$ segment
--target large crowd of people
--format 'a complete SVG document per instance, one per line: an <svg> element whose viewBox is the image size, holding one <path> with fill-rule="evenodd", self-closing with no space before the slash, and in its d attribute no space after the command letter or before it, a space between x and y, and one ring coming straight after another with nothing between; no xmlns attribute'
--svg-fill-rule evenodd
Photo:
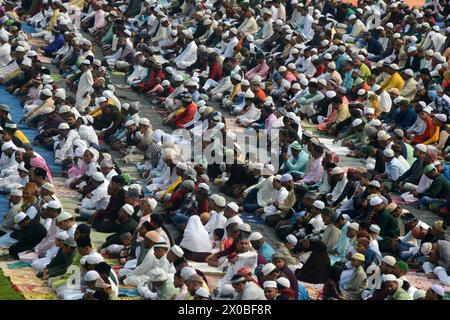
<svg viewBox="0 0 450 320"><path fill-rule="evenodd" d="M351 300L443 300L450 285L450 237L446 227L450 220L450 127L450 3L445 0L433 0L415 8L402 1L360 0L356 6L339 0L174 0L170 1L140 0L24 0L17 2L5 1L0 8L0 84L21 103L23 118L12 121L10 105L0 104L1 146L0 191L9 197L10 207L2 215L0 244L15 259L30 261L39 276L63 299L117 299L120 286L134 287L143 298L154 300L197 300L220 299L253 300L310 300L309 285L320 286L320 299ZM277 140L274 163L250 156L236 137L251 131L261 140L266 132ZM48 160L61 168L66 187L78 192L82 199L75 211L66 210L58 197ZM125 75L127 87L141 95L146 103L123 102L111 75ZM213 288L201 265L223 271L223 276ZM409 277L412 271L430 281L427 288L417 288ZM258 221L279 240L274 242L263 232L256 232L249 221ZM67 85L60 87L44 61L51 61ZM162 115L165 129L152 129L158 120L142 115L150 111ZM138 178L121 171L122 162L136 163ZM90 232L108 233L106 241L96 249ZM183 144L200 139L193 154L184 152ZM35 147L51 150L54 158L44 160ZM34 138L24 135L23 126L37 129ZM337 154L334 145L349 149L347 155ZM187 138L176 134L171 129L186 129ZM361 165L349 168L342 157ZM273 155L274 138L266 149ZM422 221L424 212L435 221Z"/></svg>

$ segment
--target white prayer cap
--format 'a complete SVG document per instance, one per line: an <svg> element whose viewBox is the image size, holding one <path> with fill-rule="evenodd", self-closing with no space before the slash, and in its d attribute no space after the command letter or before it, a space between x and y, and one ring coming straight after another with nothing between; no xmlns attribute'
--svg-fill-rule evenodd
<svg viewBox="0 0 450 320"><path fill-rule="evenodd" d="M336 96L336 92L334 91L327 91L326 93L326 97L330 99Z"/></svg>
<svg viewBox="0 0 450 320"><path fill-rule="evenodd" d="M67 232L65 231L60 231L56 234L56 238L59 240L65 241L68 237L69 239L69 236Z"/></svg>
<svg viewBox="0 0 450 320"><path fill-rule="evenodd" d="M139 120L139 124L147 126L151 125L150 124L150 122L148 118L140 118Z"/></svg>
<svg viewBox="0 0 450 320"><path fill-rule="evenodd" d="M60 213L56 219L57 222L61 222L72 218L74 217L69 213L65 211L64 211Z"/></svg>
<svg viewBox="0 0 450 320"><path fill-rule="evenodd" d="M381 126L381 122L380 119L372 119L371 121L370 119L369 125L371 125L373 127L377 127Z"/></svg>
<svg viewBox="0 0 450 320"><path fill-rule="evenodd" d="M383 201L380 197L376 196L370 199L370 205L373 206L379 205L383 203Z"/></svg>
<svg viewBox="0 0 450 320"><path fill-rule="evenodd" d="M427 149L426 145L422 144L418 144L414 146L416 147L414 148L416 148L420 151L425 153L426 151L427 153Z"/></svg>
<svg viewBox="0 0 450 320"><path fill-rule="evenodd" d="M246 79L243 79L241 82L241 86L250 86L250 82Z"/></svg>
<svg viewBox="0 0 450 320"><path fill-rule="evenodd" d="M444 114L435 114L434 116L435 118L443 123L446 123L447 121L447 116Z"/></svg>
<svg viewBox="0 0 450 320"><path fill-rule="evenodd" d="M66 98L66 94L65 89L61 88L58 88L55 92L55 97L57 97L63 100L67 99Z"/></svg>
<svg viewBox="0 0 450 320"><path fill-rule="evenodd" d="M353 222L349 224L349 228L354 229L352 230L358 231L359 229L359 224L355 222Z"/></svg>
<svg viewBox="0 0 450 320"><path fill-rule="evenodd" d="M87 282L92 282L97 280L100 279L100 276L98 272L94 270L90 270L85 274L84 279Z"/></svg>
<svg viewBox="0 0 450 320"><path fill-rule="evenodd" d="M18 168L18 170L25 172L29 172L29 170L25 167L24 163L21 163ZM16 152L18 151L16 148Z"/></svg>
<svg viewBox="0 0 450 320"><path fill-rule="evenodd" d="M183 267L180 272L180 276L185 280L187 280L190 276L195 275L197 274L195 269L194 268L190 266L185 266L187 267Z"/></svg>
<svg viewBox="0 0 450 320"><path fill-rule="evenodd" d="M375 114L375 110L374 108L364 107L364 114L367 115L373 115Z"/></svg>
<svg viewBox="0 0 450 320"><path fill-rule="evenodd" d="M233 79L237 81L241 81L242 79L241 75L240 74L236 72L236 74L235 72L232 76L232 80Z"/></svg>
<svg viewBox="0 0 450 320"><path fill-rule="evenodd" d="M289 63L287 66L287 68L291 70L295 70L296 68L296 67L295 63Z"/></svg>
<svg viewBox="0 0 450 320"><path fill-rule="evenodd" d="M416 289L418 290L414 291L413 298L413 300L417 300L421 298L425 298L426 294L426 291L421 289Z"/></svg>
<svg viewBox="0 0 450 320"><path fill-rule="evenodd" d="M309 82L308 79L304 78L303 78L301 79L300 80L300 84L302 84L304 86L308 86Z"/></svg>
<svg viewBox="0 0 450 320"><path fill-rule="evenodd" d="M331 173L332 175L336 175L344 173L344 170L340 167L337 167L333 168L333 169Z"/></svg>
<svg viewBox="0 0 450 320"><path fill-rule="evenodd" d="M281 277L277 278L277 283L283 287L286 288L290 288L290 281L285 277Z"/></svg>
<svg viewBox="0 0 450 320"><path fill-rule="evenodd" d="M275 265L271 263L267 263L267 264L263 266L261 272L262 270L263 275L266 276L273 272L276 268L276 266Z"/></svg>
<svg viewBox="0 0 450 320"><path fill-rule="evenodd" d="M332 59L332 55L329 53L325 53L323 57L324 59L331 60Z"/></svg>
<svg viewBox="0 0 450 320"><path fill-rule="evenodd" d="M55 210L61 209L61 203L59 201L53 200L48 202L48 206L47 207L51 209L57 209Z"/></svg>
<svg viewBox="0 0 450 320"><path fill-rule="evenodd" d="M26 66L31 67L32 65L31 59L23 59L22 64L24 66Z"/></svg>
<svg viewBox="0 0 450 320"><path fill-rule="evenodd" d="M9 39L8 35L4 33L3 33L1 34L0 35L0 40L5 41L3 42L7 42Z"/></svg>
<svg viewBox="0 0 450 320"><path fill-rule="evenodd" d="M375 224L371 224L369 228L370 231L375 233L379 234L381 229L380 228L379 226Z"/></svg>
<svg viewBox="0 0 450 320"><path fill-rule="evenodd" d="M324 79L320 79L316 82L324 86L326 86L327 85L327 81Z"/></svg>
<svg viewBox="0 0 450 320"><path fill-rule="evenodd" d="M40 93L48 97L51 97L52 95L52 94L51 90L47 89L44 89L40 91Z"/></svg>
<svg viewBox="0 0 450 320"><path fill-rule="evenodd" d="M18 224L26 218L27 216L24 212L20 212L14 217L14 221L17 225Z"/></svg>
<svg viewBox="0 0 450 320"><path fill-rule="evenodd" d="M389 256L385 256L382 258L382 262L383 262L388 265L392 267L394 267L396 263L396 259L392 256L388 255Z"/></svg>
<svg viewBox="0 0 450 320"><path fill-rule="evenodd" d="M387 275L382 275L382 281L385 282L393 281L397 281L397 277L395 275L391 274L385 274Z"/></svg>
<svg viewBox="0 0 450 320"><path fill-rule="evenodd" d="M182 258L184 256L184 252L181 247L177 245L173 245L170 250L179 258Z"/></svg>
<svg viewBox="0 0 450 320"><path fill-rule="evenodd" d="M129 205L131 204L126 204L124 205L123 205L121 209L122 209L130 216L132 216L134 214L134 210L133 206Z"/></svg>
<svg viewBox="0 0 450 320"><path fill-rule="evenodd" d="M201 287L196 290L195 295L196 295L203 298L208 298L210 297L210 293L209 292L206 288L202 287Z"/></svg>
<svg viewBox="0 0 450 320"><path fill-rule="evenodd" d="M199 185L198 183L198 190L200 190L201 189L209 192L210 190L210 188L208 184L204 183L200 183Z"/></svg>
<svg viewBox="0 0 450 320"><path fill-rule="evenodd" d="M301 88L299 83L294 83L291 87L291 88L296 90L300 90Z"/></svg>
<svg viewBox="0 0 450 320"><path fill-rule="evenodd" d="M238 205L234 202L231 202L226 205L226 206L231 209L235 212L237 213L239 210L239 209Z"/></svg>
<svg viewBox="0 0 450 320"><path fill-rule="evenodd" d="M329 63L328 63L327 67L332 70L336 70L336 66L335 62L331 62Z"/></svg>
<svg viewBox="0 0 450 320"><path fill-rule="evenodd" d="M352 126L355 127L356 127L362 124L363 123L362 119L358 118L354 120L353 119Z"/></svg>
<svg viewBox="0 0 450 320"><path fill-rule="evenodd" d="M90 65L91 64L90 60L86 59L82 61L81 64L86 65Z"/></svg>
<svg viewBox="0 0 450 320"><path fill-rule="evenodd" d="M349 20L353 20L357 18L356 15L353 14L348 17Z"/></svg>
<svg viewBox="0 0 450 320"><path fill-rule="evenodd" d="M369 185L370 186L372 186L379 189L381 188L380 182L376 180L374 180L370 182Z"/></svg>
<svg viewBox="0 0 450 320"><path fill-rule="evenodd" d="M420 252L424 255L428 255L432 250L432 243L430 242L426 242L421 245Z"/></svg>
<svg viewBox="0 0 450 320"><path fill-rule="evenodd" d="M23 194L22 190L18 189L12 189L11 191L10 189L9 196L11 196L22 197L23 195Z"/></svg>
<svg viewBox="0 0 450 320"><path fill-rule="evenodd" d="M59 108L58 112L61 113L66 113L71 111L71 107L67 105L63 105Z"/></svg>
<svg viewBox="0 0 450 320"><path fill-rule="evenodd" d="M277 282L273 281L266 281L263 283L263 287L266 288L277 288Z"/></svg>
<svg viewBox="0 0 450 320"><path fill-rule="evenodd" d="M249 89L245 92L245 93L244 97L247 98L254 98L255 96L253 92Z"/></svg>
<svg viewBox="0 0 450 320"><path fill-rule="evenodd" d="M372 91L375 92L381 89L381 86L378 84L374 84L372 88Z"/></svg>
<svg viewBox="0 0 450 320"><path fill-rule="evenodd" d="M257 232L254 232L250 234L249 240L252 241L257 241L263 239L263 237L261 233Z"/></svg>
<svg viewBox="0 0 450 320"><path fill-rule="evenodd" d="M157 201L153 198L149 198L148 200L147 198L147 203L153 211L155 209L157 205Z"/></svg>
<svg viewBox="0 0 450 320"><path fill-rule="evenodd" d="M285 66L281 66L278 68L278 72L283 72L287 71L287 68Z"/></svg>
<svg viewBox="0 0 450 320"><path fill-rule="evenodd" d="M104 260L101 254L97 252L93 252L87 256L86 263L91 265L95 265L99 263L104 261Z"/></svg>
<svg viewBox="0 0 450 320"><path fill-rule="evenodd" d="M264 169L264 164L260 163L254 163L253 166L253 170L255 170L260 171Z"/></svg>
<svg viewBox="0 0 450 320"><path fill-rule="evenodd" d="M241 223L240 225L239 223L239 230L243 232L249 233L251 232L251 228L249 224L245 223Z"/></svg>
<svg viewBox="0 0 450 320"><path fill-rule="evenodd" d="M393 150L391 149L387 149L383 151L383 155L388 158L393 158L395 155Z"/></svg>
<svg viewBox="0 0 450 320"><path fill-rule="evenodd" d="M410 46L409 48L408 46L407 53L411 53L412 52L417 51L417 48L413 46Z"/></svg>
<svg viewBox="0 0 450 320"><path fill-rule="evenodd" d="M214 203L219 207L225 207L226 205L226 199L222 196L215 194L210 198L213 198ZM213 197L214 196L214 199Z"/></svg>
<svg viewBox="0 0 450 320"><path fill-rule="evenodd" d="M293 245L296 245L298 241L296 237L292 234L288 234L290 235L286 236L286 241Z"/></svg>
<svg viewBox="0 0 450 320"><path fill-rule="evenodd" d="M104 175L102 174L104 173L98 172L94 172L96 173L92 174L92 179L95 181L99 182L103 182L105 179Z"/></svg>
<svg viewBox="0 0 450 320"><path fill-rule="evenodd" d="M65 122L60 124L59 123L58 129L63 130L70 130L70 126L66 123Z"/></svg>
<svg viewBox="0 0 450 320"><path fill-rule="evenodd" d="M176 168L177 168L184 171L188 169L188 167L186 163L182 162L178 162L176 166Z"/></svg>
<svg viewBox="0 0 450 320"><path fill-rule="evenodd" d="M366 90L364 89L359 89L357 93L359 95L357 96L362 96L366 94Z"/></svg>
<svg viewBox="0 0 450 320"><path fill-rule="evenodd" d="M323 201L317 200L315 202L314 200L313 206L318 209L321 210L325 208L325 205Z"/></svg>
<svg viewBox="0 0 450 320"><path fill-rule="evenodd" d="M289 173L285 173L287 174L283 174L280 181L283 182L288 182L293 180L292 174L291 176Z"/></svg>
<svg viewBox="0 0 450 320"><path fill-rule="evenodd" d="M168 278L168 276L165 270L161 268L157 267L153 269L152 269L149 274L149 280L152 282L162 282L167 280Z"/></svg>
<svg viewBox="0 0 450 320"><path fill-rule="evenodd" d="M297 48L294 47L291 51L292 54L296 54L300 52Z"/></svg>

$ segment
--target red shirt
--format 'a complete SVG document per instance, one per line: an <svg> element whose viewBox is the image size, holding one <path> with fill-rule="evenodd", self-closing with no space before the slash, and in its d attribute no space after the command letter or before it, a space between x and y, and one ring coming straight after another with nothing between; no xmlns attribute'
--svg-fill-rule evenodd
<svg viewBox="0 0 450 320"><path fill-rule="evenodd" d="M222 79L222 70L221 66L217 63L215 63L210 66L208 78L213 80L218 81Z"/></svg>
<svg viewBox="0 0 450 320"><path fill-rule="evenodd" d="M192 120L194 116L197 111L197 106L196 104L192 102L186 107L184 111L179 114L175 116L175 124L177 128L182 128L184 125Z"/></svg>
<svg viewBox="0 0 450 320"><path fill-rule="evenodd" d="M415 137L412 142L412 144L419 144L424 142L430 138L433 132L433 128L432 119L433 118L429 117L428 118L426 121L426 128L422 134L415 136Z"/></svg>

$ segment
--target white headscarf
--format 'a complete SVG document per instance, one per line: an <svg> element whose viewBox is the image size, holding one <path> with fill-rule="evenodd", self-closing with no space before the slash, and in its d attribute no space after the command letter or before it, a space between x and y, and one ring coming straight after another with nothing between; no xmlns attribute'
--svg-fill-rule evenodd
<svg viewBox="0 0 450 320"><path fill-rule="evenodd" d="M181 247L189 250L193 252L211 252L212 248L211 242L207 231L203 225L198 215L192 215L189 219L186 227L184 231L183 239L180 244Z"/></svg>

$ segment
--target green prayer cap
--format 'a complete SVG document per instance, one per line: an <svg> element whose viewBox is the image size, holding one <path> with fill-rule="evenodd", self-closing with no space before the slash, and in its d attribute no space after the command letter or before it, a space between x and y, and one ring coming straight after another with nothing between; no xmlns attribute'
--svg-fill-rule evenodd
<svg viewBox="0 0 450 320"><path fill-rule="evenodd" d="M364 80L362 78L359 78L355 79L355 80L353 84L354 86L359 85L364 83Z"/></svg>
<svg viewBox="0 0 450 320"><path fill-rule="evenodd" d="M405 272L408 272L408 264L406 262L399 260L401 261L397 261L396 263L399 268Z"/></svg>
<svg viewBox="0 0 450 320"><path fill-rule="evenodd" d="M298 141L296 141L292 144L291 148L295 150L302 150L302 147Z"/></svg>
<svg viewBox="0 0 450 320"><path fill-rule="evenodd" d="M425 166L423 171L424 173L425 174L426 174L436 169L434 165L430 164L426 166Z"/></svg>
<svg viewBox="0 0 450 320"><path fill-rule="evenodd" d="M121 175L122 177L125 181L126 185L130 185L132 180L131 176L127 173L122 173Z"/></svg>
<svg viewBox="0 0 450 320"><path fill-rule="evenodd" d="M328 207L325 207L325 208L321 210L321 215L324 216L331 216L333 213L334 212L332 208Z"/></svg>
<svg viewBox="0 0 450 320"><path fill-rule="evenodd" d="M371 146L365 146L363 149L364 154L366 155L370 155L371 151L372 153L373 147Z"/></svg>

